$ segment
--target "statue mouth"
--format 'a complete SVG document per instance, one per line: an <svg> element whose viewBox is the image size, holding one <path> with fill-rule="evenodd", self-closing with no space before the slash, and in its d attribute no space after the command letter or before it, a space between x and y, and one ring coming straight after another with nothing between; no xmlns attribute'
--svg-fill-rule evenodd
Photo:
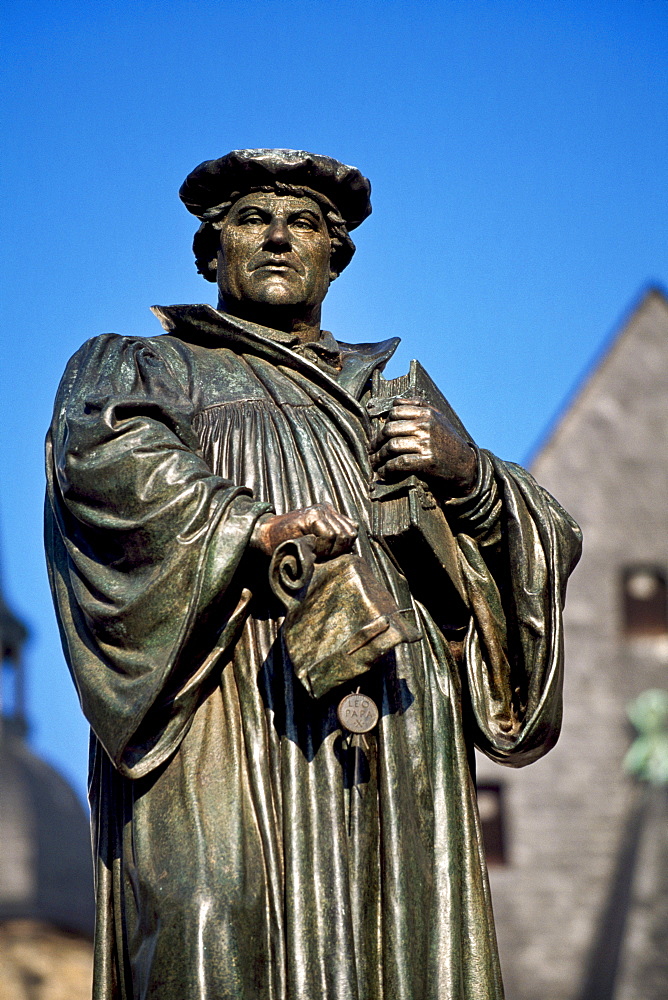
<svg viewBox="0 0 668 1000"><path fill-rule="evenodd" d="M266 270L274 270L279 271L292 270L299 274L304 274L303 268L298 262L282 257L267 257L251 264L249 270L253 271L261 269Z"/></svg>

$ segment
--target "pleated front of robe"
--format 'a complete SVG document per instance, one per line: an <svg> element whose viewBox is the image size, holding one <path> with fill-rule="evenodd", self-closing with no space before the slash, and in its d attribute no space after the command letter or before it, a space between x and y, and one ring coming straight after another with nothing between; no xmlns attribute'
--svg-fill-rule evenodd
<svg viewBox="0 0 668 1000"><path fill-rule="evenodd" d="M523 471L483 454L488 483L479 484L477 508L452 508L471 617L460 661L425 608L412 598L406 578L383 543L371 536L369 424L360 401L372 370L385 362L395 344L343 347L342 368L330 370L283 344L277 333L223 316L209 307L174 307L160 311L169 335L147 339L106 335L83 346L64 375L48 442L47 550L66 656L92 729L90 787L97 875L95 1000L479 1000L503 997L470 760L474 743L499 762L519 766L547 752L558 734L561 702L561 606L566 577L580 549L577 529L559 506ZM413 608L423 635L419 642L399 646L359 680L314 700L295 676L281 634L282 611L267 586L267 563L247 545L257 518L267 511L282 513L326 501L361 525L356 548L403 608ZM379 705L380 723L359 749L349 744L336 718L338 700L357 685Z"/></svg>

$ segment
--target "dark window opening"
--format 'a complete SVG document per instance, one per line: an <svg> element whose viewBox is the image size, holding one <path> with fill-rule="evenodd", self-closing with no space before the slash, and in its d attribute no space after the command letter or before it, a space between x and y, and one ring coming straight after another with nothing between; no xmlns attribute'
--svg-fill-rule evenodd
<svg viewBox="0 0 668 1000"><path fill-rule="evenodd" d="M484 849L488 865L504 865L506 861L506 840L503 801L503 787L497 783L479 783L477 789L478 805L482 831Z"/></svg>
<svg viewBox="0 0 668 1000"><path fill-rule="evenodd" d="M623 630L625 634L632 637L647 636L660 636L668 633L668 584L665 570L650 566L635 566L624 569L622 577L622 596Z"/></svg>

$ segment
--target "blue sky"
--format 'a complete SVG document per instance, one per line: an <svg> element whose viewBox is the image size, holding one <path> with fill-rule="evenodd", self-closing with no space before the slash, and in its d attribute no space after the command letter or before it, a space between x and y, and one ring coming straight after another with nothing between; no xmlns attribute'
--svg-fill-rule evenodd
<svg viewBox="0 0 668 1000"><path fill-rule="evenodd" d="M629 308L648 284L668 285L668 5L662 0L369 2L365 0L96 2L5 0L1 29L3 185L0 406L0 557L6 597L34 632L27 653L32 744L73 779L82 795L85 784L86 730L60 649L41 553L42 445L57 384L68 357L85 339L104 331L151 335L158 329L147 307L155 303L213 301L213 287L197 276L189 250L195 223L177 199L178 186L192 166L234 148L279 146L322 151L359 167L372 180L374 215L354 234L359 252L324 304L324 324L344 341L405 338L388 374L401 374L412 356L420 357L478 441L508 460L524 461Z"/></svg>

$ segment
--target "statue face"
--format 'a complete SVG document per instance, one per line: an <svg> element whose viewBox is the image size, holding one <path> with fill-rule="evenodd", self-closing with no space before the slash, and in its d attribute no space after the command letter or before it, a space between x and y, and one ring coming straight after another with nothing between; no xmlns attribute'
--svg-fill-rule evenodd
<svg viewBox="0 0 668 1000"><path fill-rule="evenodd" d="M218 256L217 281L221 297L226 306L233 307L235 303L256 304L264 310L268 307L294 307L296 313L304 314L319 307L327 292L330 280L330 239L325 220L318 204L310 198L260 192L244 196L233 204L221 227L220 244L221 250Z"/></svg>

